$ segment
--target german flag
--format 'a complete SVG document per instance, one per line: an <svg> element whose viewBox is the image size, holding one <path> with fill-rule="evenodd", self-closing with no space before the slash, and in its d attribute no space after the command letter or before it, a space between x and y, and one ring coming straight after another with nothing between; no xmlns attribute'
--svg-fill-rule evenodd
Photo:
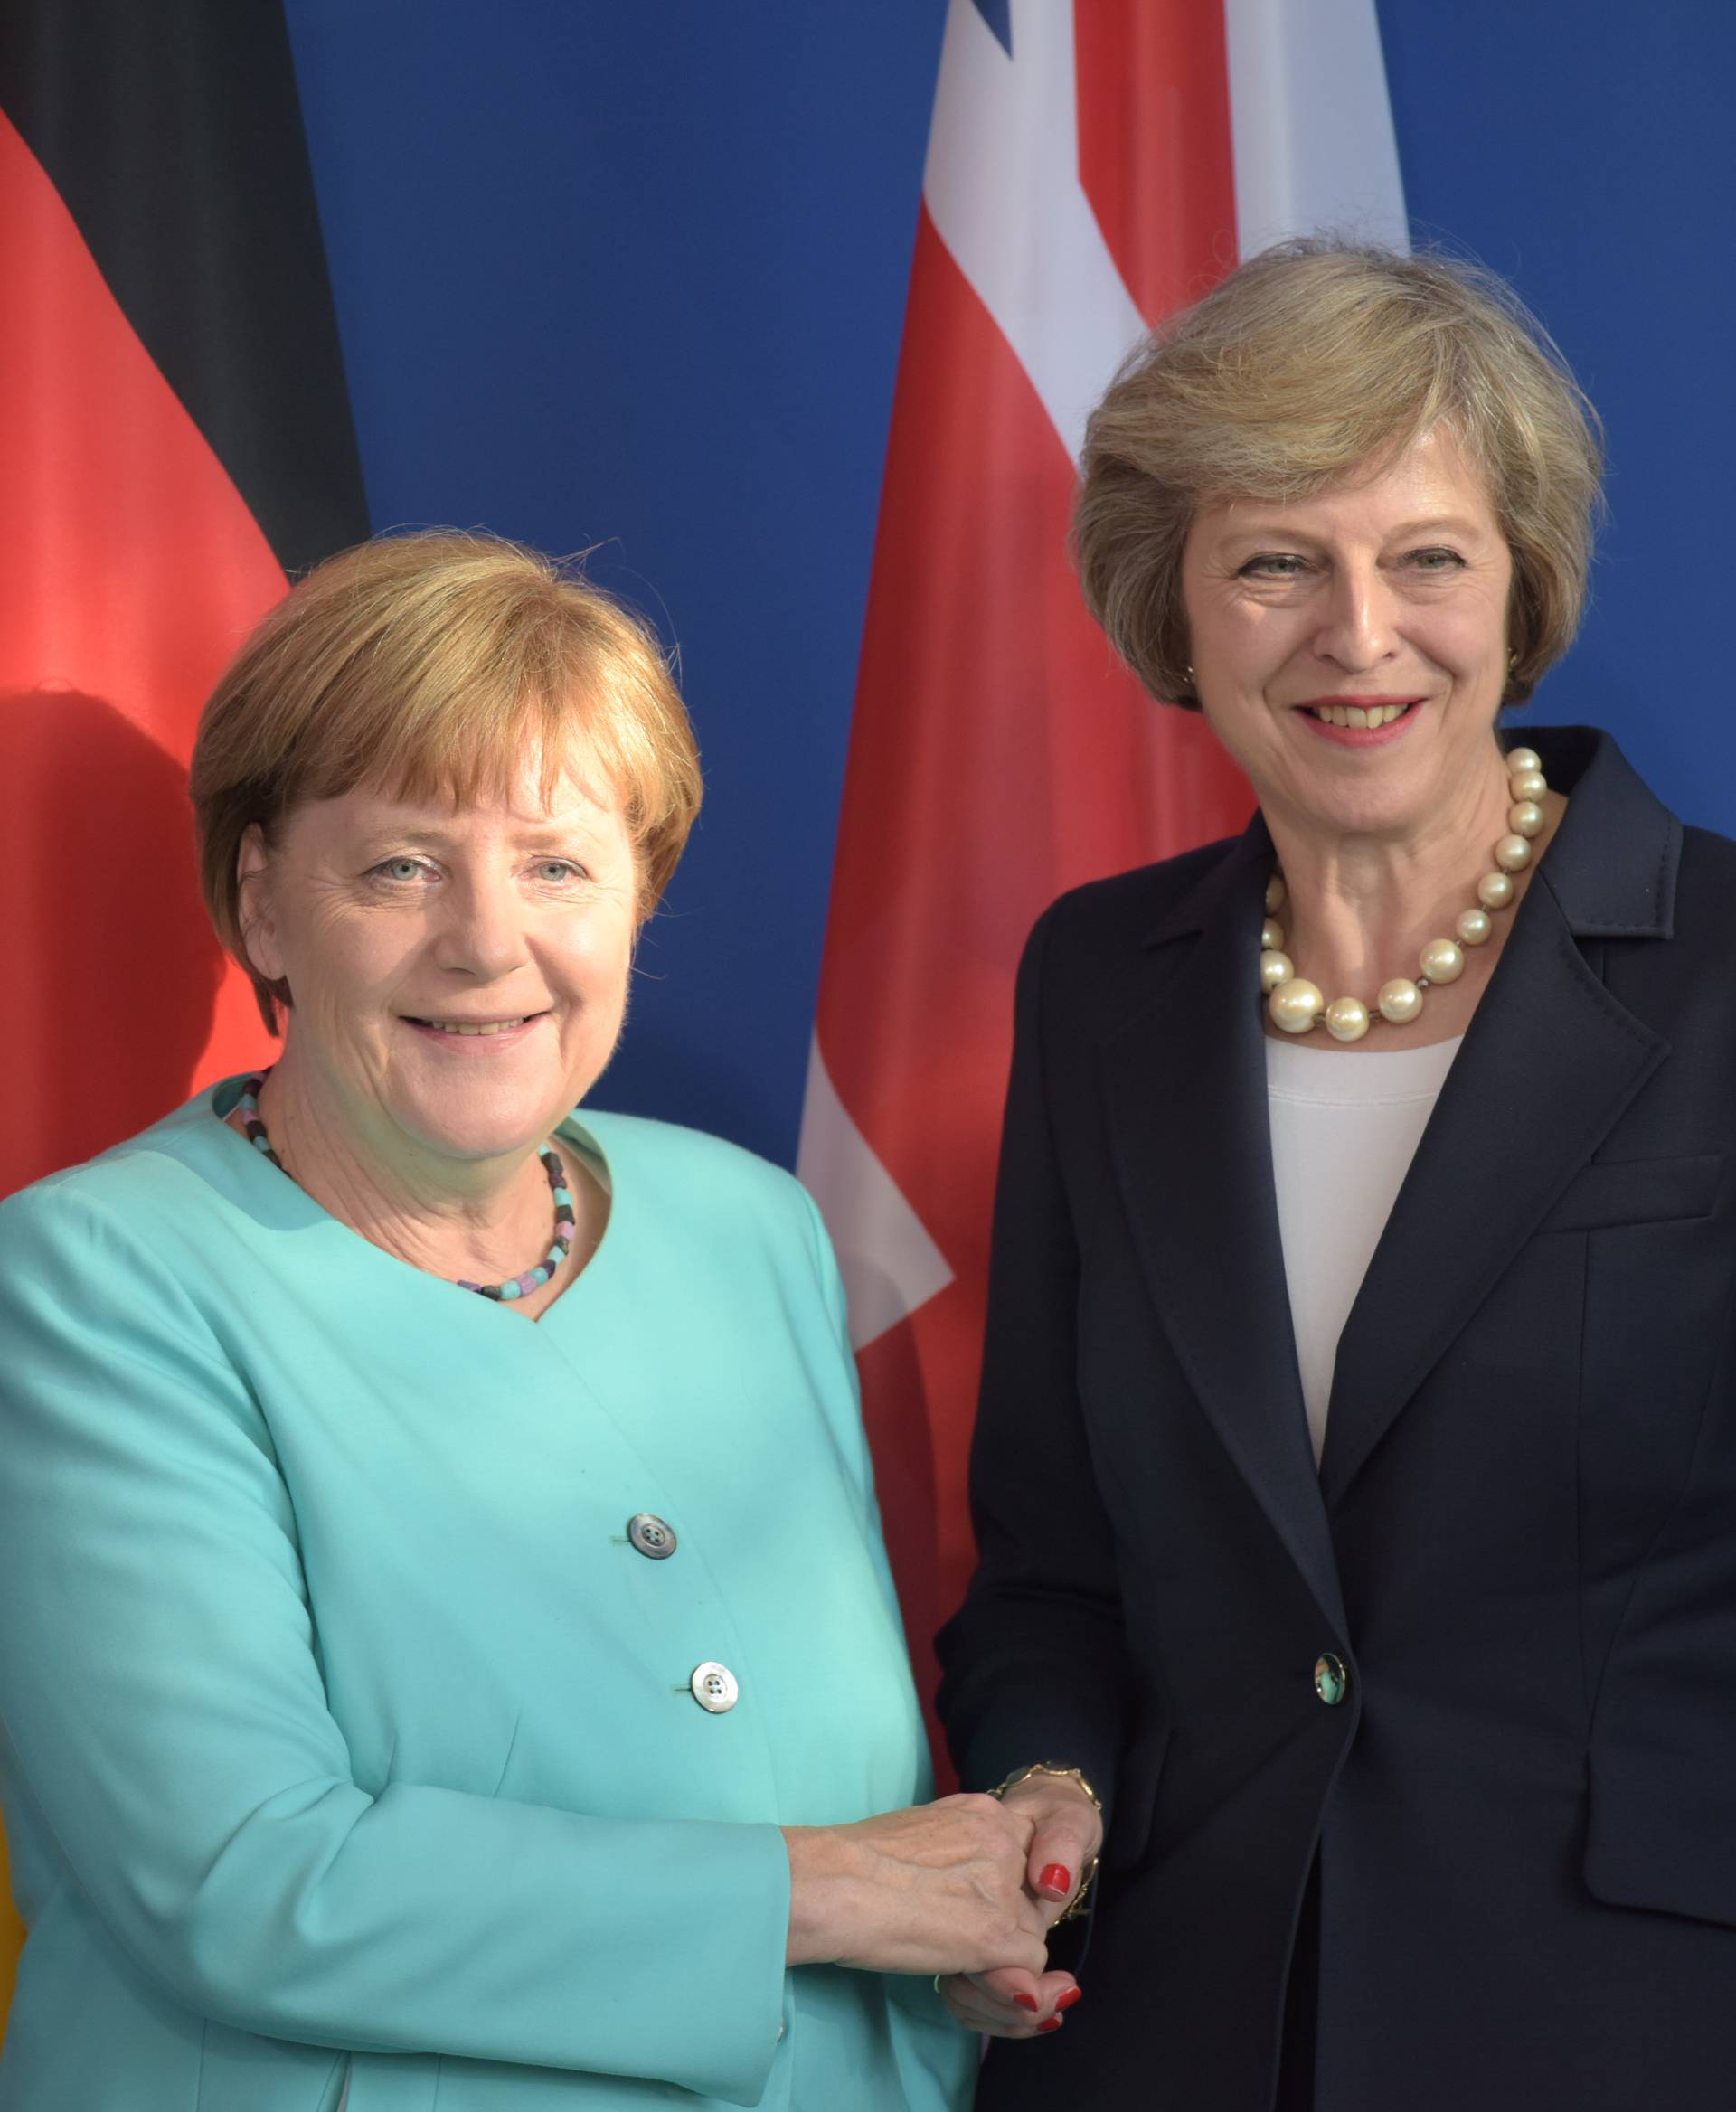
<svg viewBox="0 0 1736 2112"><path fill-rule="evenodd" d="M211 941L195 893L184 778L200 703L238 642L301 569L367 533L366 510L288 34L278 0L9 0L0 13L0 893L8 908L0 923L0 1193L103 1147L184 1099L196 1082L263 1053L248 990Z"/></svg>
<svg viewBox="0 0 1736 2112"><path fill-rule="evenodd" d="M287 577L368 533L367 516L287 29L276 0L8 0L0 12L0 1193L102 1148L184 1098L195 1083L264 1054L249 990L211 940L194 885L185 771L202 700L243 634L286 591ZM0 2011L9 1990L19 1939L0 1870Z"/></svg>

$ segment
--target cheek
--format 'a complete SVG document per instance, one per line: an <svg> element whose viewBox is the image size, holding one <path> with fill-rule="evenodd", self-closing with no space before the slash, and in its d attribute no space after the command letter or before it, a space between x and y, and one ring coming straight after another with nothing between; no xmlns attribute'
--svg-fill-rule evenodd
<svg viewBox="0 0 1736 2112"><path fill-rule="evenodd" d="M1495 608L1484 603L1443 613L1433 631L1432 655L1445 667L1469 676L1480 677L1505 671L1506 649L1505 601Z"/></svg>
<svg viewBox="0 0 1736 2112"><path fill-rule="evenodd" d="M1223 684L1231 699L1254 697L1267 679L1282 671L1308 635L1305 618L1295 609L1244 599L1212 613L1203 636L1195 635L1195 664L1210 665Z"/></svg>
<svg viewBox="0 0 1736 2112"><path fill-rule="evenodd" d="M587 919L562 939L552 974L558 976L567 995L575 1000L585 1012L603 1014L624 1008L632 954L633 928L629 917Z"/></svg>
<svg viewBox="0 0 1736 2112"><path fill-rule="evenodd" d="M336 1007L359 1003L388 991L402 979L421 945L420 919L401 914L371 914L350 909L335 909L315 916L295 935L294 950L300 962L299 977L293 961L289 971L292 987L299 981L310 996L319 993Z"/></svg>

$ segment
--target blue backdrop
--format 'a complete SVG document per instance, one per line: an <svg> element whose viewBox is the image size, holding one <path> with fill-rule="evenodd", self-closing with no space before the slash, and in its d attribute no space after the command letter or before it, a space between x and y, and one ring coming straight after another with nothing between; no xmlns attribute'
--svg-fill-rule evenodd
<svg viewBox="0 0 1736 2112"><path fill-rule="evenodd" d="M617 0L288 0L288 11L374 522L478 524L561 552L595 547L590 573L649 612L675 645L707 763L708 809L665 910L646 937L628 1036L597 1099L693 1123L793 1162L863 612L943 8L942 0L758 0L750 8ZM1611 510L1583 640L1539 695L1533 719L1601 722L1686 817L1736 832L1736 736L1714 653L1736 572L1726 502L1736 464L1736 298L1726 203L1736 192L1736 10L1712 0L1636 10L1624 0L1387 0L1380 10L1406 193L1418 239L1448 241L1509 276L1552 330L1609 423Z"/></svg>

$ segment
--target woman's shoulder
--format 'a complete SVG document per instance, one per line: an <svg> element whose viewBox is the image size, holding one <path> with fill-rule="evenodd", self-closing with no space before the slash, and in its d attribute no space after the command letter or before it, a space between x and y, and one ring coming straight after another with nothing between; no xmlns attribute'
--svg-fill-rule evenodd
<svg viewBox="0 0 1736 2112"><path fill-rule="evenodd" d="M0 1335L16 1346L33 1338L40 1354L55 1356L102 1344L149 1344L151 1355L215 1370L223 1364L213 1319L246 1273L243 1253L248 1187L267 1169L239 1136L218 1120L204 1092L183 1108L87 1161L51 1174L0 1202Z"/></svg>
<svg viewBox="0 0 1736 2112"><path fill-rule="evenodd" d="M1231 835L1159 861L1083 883L1063 893L1052 903L1036 928L1074 934L1129 935L1141 940L1166 924L1217 878L1244 847L1246 838Z"/></svg>
<svg viewBox="0 0 1736 2112"><path fill-rule="evenodd" d="M1719 900L1727 915L1731 888L1736 885L1736 840L1722 833L1694 825L1684 825L1681 873L1684 884Z"/></svg>
<svg viewBox="0 0 1736 2112"><path fill-rule="evenodd" d="M226 1184L222 1174L246 1169L246 1145L215 1117L211 1091L202 1091L182 1107L90 1159L54 1172L0 1202L0 1254L14 1249L18 1240L52 1238L60 1229L105 1219L120 1230L129 1225L153 1240L176 1218L208 1209L215 1193Z"/></svg>
<svg viewBox="0 0 1736 2112"><path fill-rule="evenodd" d="M1694 966L1696 971L1722 975L1728 957L1731 904L1736 900L1736 840L1711 829L1691 825L1682 827L1680 856L1669 904L1672 951Z"/></svg>
<svg viewBox="0 0 1736 2112"><path fill-rule="evenodd" d="M580 1108L561 1127L576 1144L594 1148L618 1204L606 1236L667 1257L679 1252L703 1275L742 1288L750 1282L819 1287L829 1298L837 1270L818 1208L796 1176L740 1145L675 1123Z"/></svg>
<svg viewBox="0 0 1736 2112"><path fill-rule="evenodd" d="M580 1144L592 1144L607 1168L610 1186L684 1195L698 1209L712 1203L750 1209L778 1220L798 1217L810 1205L805 1191L791 1174L745 1147L718 1136L661 1119L580 1107L561 1127Z"/></svg>
<svg viewBox="0 0 1736 2112"><path fill-rule="evenodd" d="M1156 942L1201 929L1219 891L1234 882L1250 851L1244 836L1222 839L1165 860L1085 883L1059 896L1037 920L1026 946L1020 981L1025 998L1084 1027L1095 1023L1105 1002L1114 1013L1132 983L1144 984L1143 963Z"/></svg>

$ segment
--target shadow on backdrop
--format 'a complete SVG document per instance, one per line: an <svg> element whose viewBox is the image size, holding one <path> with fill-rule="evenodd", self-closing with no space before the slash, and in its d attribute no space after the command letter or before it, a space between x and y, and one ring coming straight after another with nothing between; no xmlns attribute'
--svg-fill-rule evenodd
<svg viewBox="0 0 1736 2112"><path fill-rule="evenodd" d="M223 963L197 890L186 772L109 702L71 690L43 688L0 693L0 896L9 907L0 929L0 976L10 1027L0 1060L0 1194L89 1156L146 1125L186 1099L209 1036Z"/></svg>

